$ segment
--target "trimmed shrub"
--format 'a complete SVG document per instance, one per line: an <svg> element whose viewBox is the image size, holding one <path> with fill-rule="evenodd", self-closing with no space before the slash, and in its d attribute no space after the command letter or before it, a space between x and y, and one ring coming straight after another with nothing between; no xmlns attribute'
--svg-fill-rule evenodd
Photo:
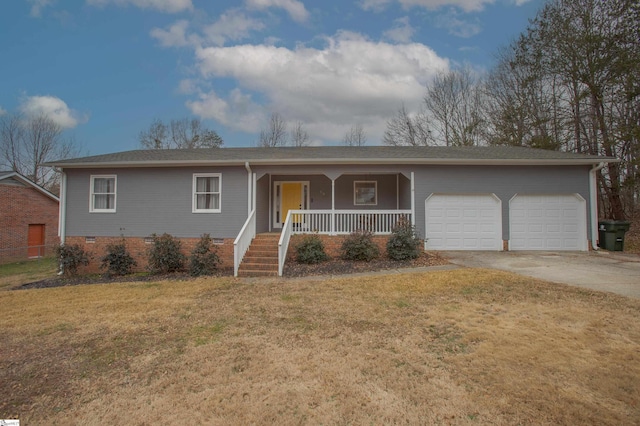
<svg viewBox="0 0 640 426"><path fill-rule="evenodd" d="M186 257L181 251L181 242L169 234L165 233L160 236L152 234L153 244L148 252L148 267L151 272L156 274L160 274L183 271Z"/></svg>
<svg viewBox="0 0 640 426"><path fill-rule="evenodd" d="M101 269L106 269L108 275L112 276L127 275L131 273L133 268L137 263L127 250L124 239L120 242L107 245L106 250L106 254L101 259Z"/></svg>
<svg viewBox="0 0 640 426"><path fill-rule="evenodd" d="M316 235L305 235L301 241L295 246L296 254L296 260L298 263L309 264L316 264L328 260L329 257L326 253L321 239Z"/></svg>
<svg viewBox="0 0 640 426"><path fill-rule="evenodd" d="M87 252L78 244L62 244L56 247L56 255L63 275L68 276L74 276L78 274L78 269L81 265L86 266L89 264L91 255Z"/></svg>
<svg viewBox="0 0 640 426"><path fill-rule="evenodd" d="M372 238L373 234L371 231L364 230L360 230L352 233L346 237L341 246L341 256L343 260L371 261L379 256L379 247L374 243Z"/></svg>
<svg viewBox="0 0 640 426"><path fill-rule="evenodd" d="M386 246L387 256L393 260L406 260L415 259L420 256L420 248L421 242L414 228L409 221L403 220L398 223L394 228L391 235L388 240Z"/></svg>
<svg viewBox="0 0 640 426"><path fill-rule="evenodd" d="M192 276L211 275L216 271L220 263L220 259L215 248L212 245L212 240L209 234L203 234L191 254L189 271Z"/></svg>

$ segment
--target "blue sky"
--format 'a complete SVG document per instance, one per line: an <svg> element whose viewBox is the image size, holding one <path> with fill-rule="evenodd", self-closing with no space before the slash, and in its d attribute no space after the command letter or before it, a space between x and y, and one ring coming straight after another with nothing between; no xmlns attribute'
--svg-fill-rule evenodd
<svg viewBox="0 0 640 426"><path fill-rule="evenodd" d="M496 52L516 37L543 4L543 0L364 0L356 1L246 0L242 1L164 0L9 0L0 5L0 114L19 112L26 114L47 113L81 144L85 153L91 155L139 148L137 135L156 118L168 121L175 118L198 117L223 137L226 146L253 146L273 111L291 123L302 122L314 144L335 144L356 124L363 126L369 145L379 144L386 124L402 105L415 112L434 73L467 64L481 73L491 68Z"/></svg>

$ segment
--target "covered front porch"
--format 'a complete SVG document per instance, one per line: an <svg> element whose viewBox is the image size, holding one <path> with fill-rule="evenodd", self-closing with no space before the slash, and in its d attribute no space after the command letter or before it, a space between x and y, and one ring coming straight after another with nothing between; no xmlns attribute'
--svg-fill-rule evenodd
<svg viewBox="0 0 640 426"><path fill-rule="evenodd" d="M331 235L343 235L359 230L366 230L379 235L390 234L399 221L407 221L414 224L415 219L414 180L413 172L402 170L389 170L389 166L376 169L313 171L294 168L286 171L266 169L251 173L251 210L248 218L234 245L236 275L244 257L256 234L279 232L278 253L278 275L281 276L291 236L295 234L312 233Z"/></svg>

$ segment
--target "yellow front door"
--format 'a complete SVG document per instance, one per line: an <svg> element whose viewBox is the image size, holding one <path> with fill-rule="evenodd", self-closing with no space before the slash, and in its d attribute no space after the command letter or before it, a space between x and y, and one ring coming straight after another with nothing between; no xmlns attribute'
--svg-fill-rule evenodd
<svg viewBox="0 0 640 426"><path fill-rule="evenodd" d="M298 210L302 209L302 183L298 182L294 182L292 183L282 183L281 186L282 197L281 206L281 219L284 224L289 210ZM300 215L295 215L292 219L293 223L300 223Z"/></svg>

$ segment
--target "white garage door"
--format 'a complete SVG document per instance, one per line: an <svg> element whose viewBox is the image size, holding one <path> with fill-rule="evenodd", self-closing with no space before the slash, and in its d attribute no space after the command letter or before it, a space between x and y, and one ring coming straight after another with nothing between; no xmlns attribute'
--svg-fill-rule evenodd
<svg viewBox="0 0 640 426"><path fill-rule="evenodd" d="M502 250L502 227L501 200L493 194L469 195L439 194L433 194L425 201L426 225L426 238L425 249L430 250Z"/></svg>
<svg viewBox="0 0 640 426"><path fill-rule="evenodd" d="M510 237L509 250L576 250L583 251L587 250L586 202L579 194L555 195L518 195L510 199L509 212Z"/></svg>

